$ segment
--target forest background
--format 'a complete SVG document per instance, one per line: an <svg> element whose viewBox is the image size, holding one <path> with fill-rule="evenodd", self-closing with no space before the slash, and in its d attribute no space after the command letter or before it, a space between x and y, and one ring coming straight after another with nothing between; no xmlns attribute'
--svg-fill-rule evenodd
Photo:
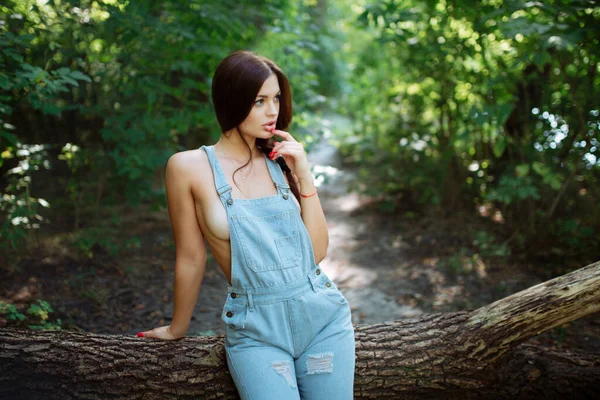
<svg viewBox="0 0 600 400"><path fill-rule="evenodd" d="M416 223L420 220L452 221L451 234L435 245L451 247L454 233L462 242L444 267L457 275L469 273L463 263L496 262L508 269L525 268L545 280L600 259L600 63L600 6L585 0L518 1L366 0L157 1L87 0L76 1L9 0L0 5L0 273L0 317L2 325L52 329L81 327L76 318L65 322L70 303L62 303L57 319L48 317L54 311L47 297L60 298L60 285L40 291L40 284L63 271L66 286L102 306L101 294L80 284L104 267L125 278L132 273L127 257L151 253L142 235L132 235L126 230L154 212L166 214L163 174L166 161L173 153L216 142L220 134L210 101L211 74L224 56L238 49L250 49L275 60L290 78L294 99L294 120L290 130L310 151L324 141L336 146L345 167L356 173L349 189L370 200L367 204L380 216ZM314 173L327 180L326 168ZM165 238L164 247L173 250L173 242Z"/></svg>

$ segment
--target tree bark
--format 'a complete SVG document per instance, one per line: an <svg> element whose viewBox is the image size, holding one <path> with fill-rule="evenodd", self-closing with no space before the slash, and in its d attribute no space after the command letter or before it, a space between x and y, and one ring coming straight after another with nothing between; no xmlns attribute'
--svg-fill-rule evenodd
<svg viewBox="0 0 600 400"><path fill-rule="evenodd" d="M543 332L600 310L600 261L570 273L540 284L473 311L427 315L420 318L356 327L356 356L355 399L403 398L408 399L488 399L533 399L600 398L600 358L598 354L553 351L521 342ZM102 335L63 331L25 331L2 329L0 333L0 399L236 399L237 395L226 366L222 336L186 338L175 342L157 341L112 335Z"/></svg>

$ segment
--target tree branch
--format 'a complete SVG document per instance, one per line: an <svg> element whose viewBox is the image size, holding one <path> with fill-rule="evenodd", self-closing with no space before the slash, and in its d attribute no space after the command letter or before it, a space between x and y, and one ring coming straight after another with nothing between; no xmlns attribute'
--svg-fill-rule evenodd
<svg viewBox="0 0 600 400"><path fill-rule="evenodd" d="M519 292L473 311L426 315L422 317L366 326L356 326L356 357L355 398L452 399L486 398L503 399L566 398L599 398L600 360L599 355L568 352L562 353L521 343L540 333L598 311L600 307L600 261L578 270ZM157 341L117 335L104 335L64 331L25 331L0 328L0 398L53 399L235 399L237 395L226 366L222 336L189 337L173 342Z"/></svg>

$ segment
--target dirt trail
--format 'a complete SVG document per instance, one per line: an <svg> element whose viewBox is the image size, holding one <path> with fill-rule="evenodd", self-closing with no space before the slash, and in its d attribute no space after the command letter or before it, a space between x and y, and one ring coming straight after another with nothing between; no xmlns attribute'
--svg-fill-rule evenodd
<svg viewBox="0 0 600 400"><path fill-rule="evenodd" d="M315 167L317 171L327 177L325 183L319 187L319 195L328 223L330 241L327 256L320 264L324 271L337 285L347 298L353 311L353 322L370 324L407 317L415 316L423 313L422 309L416 305L402 304L397 301L397 297L409 296L418 296L419 290L414 282L399 280L390 281L385 275L389 267L389 257L377 244L389 241L384 230L371 229L374 216L357 217L353 215L367 199L363 199L355 193L348 193L348 185L354 178L354 173L343 169L341 160L334 147L323 140L314 152L310 153L309 160ZM391 243L392 249L403 247L402 240L395 237L396 241ZM402 263L402 253L395 262Z"/></svg>

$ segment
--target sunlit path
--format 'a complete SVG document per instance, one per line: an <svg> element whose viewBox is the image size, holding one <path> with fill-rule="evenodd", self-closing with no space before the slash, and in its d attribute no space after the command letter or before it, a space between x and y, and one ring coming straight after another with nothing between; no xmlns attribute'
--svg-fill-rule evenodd
<svg viewBox="0 0 600 400"><path fill-rule="evenodd" d="M327 219L329 231L329 245L327 257L319 264L323 269L337 284L349 301L353 310L353 322L358 323L375 323L418 315L422 313L419 308L398 304L395 297L381 290L381 285L378 279L385 279L378 271L376 257L368 264L355 262L355 255L362 247L374 245L364 235L369 228L367 222L360 217L352 216L352 212L357 211L366 199L355 193L348 193L348 185L354 177L353 172L344 169L334 146L329 143L326 136L309 155L309 161L313 164L317 182L321 182L319 189L319 195ZM335 126L346 125L347 121L340 117L333 117Z"/></svg>

